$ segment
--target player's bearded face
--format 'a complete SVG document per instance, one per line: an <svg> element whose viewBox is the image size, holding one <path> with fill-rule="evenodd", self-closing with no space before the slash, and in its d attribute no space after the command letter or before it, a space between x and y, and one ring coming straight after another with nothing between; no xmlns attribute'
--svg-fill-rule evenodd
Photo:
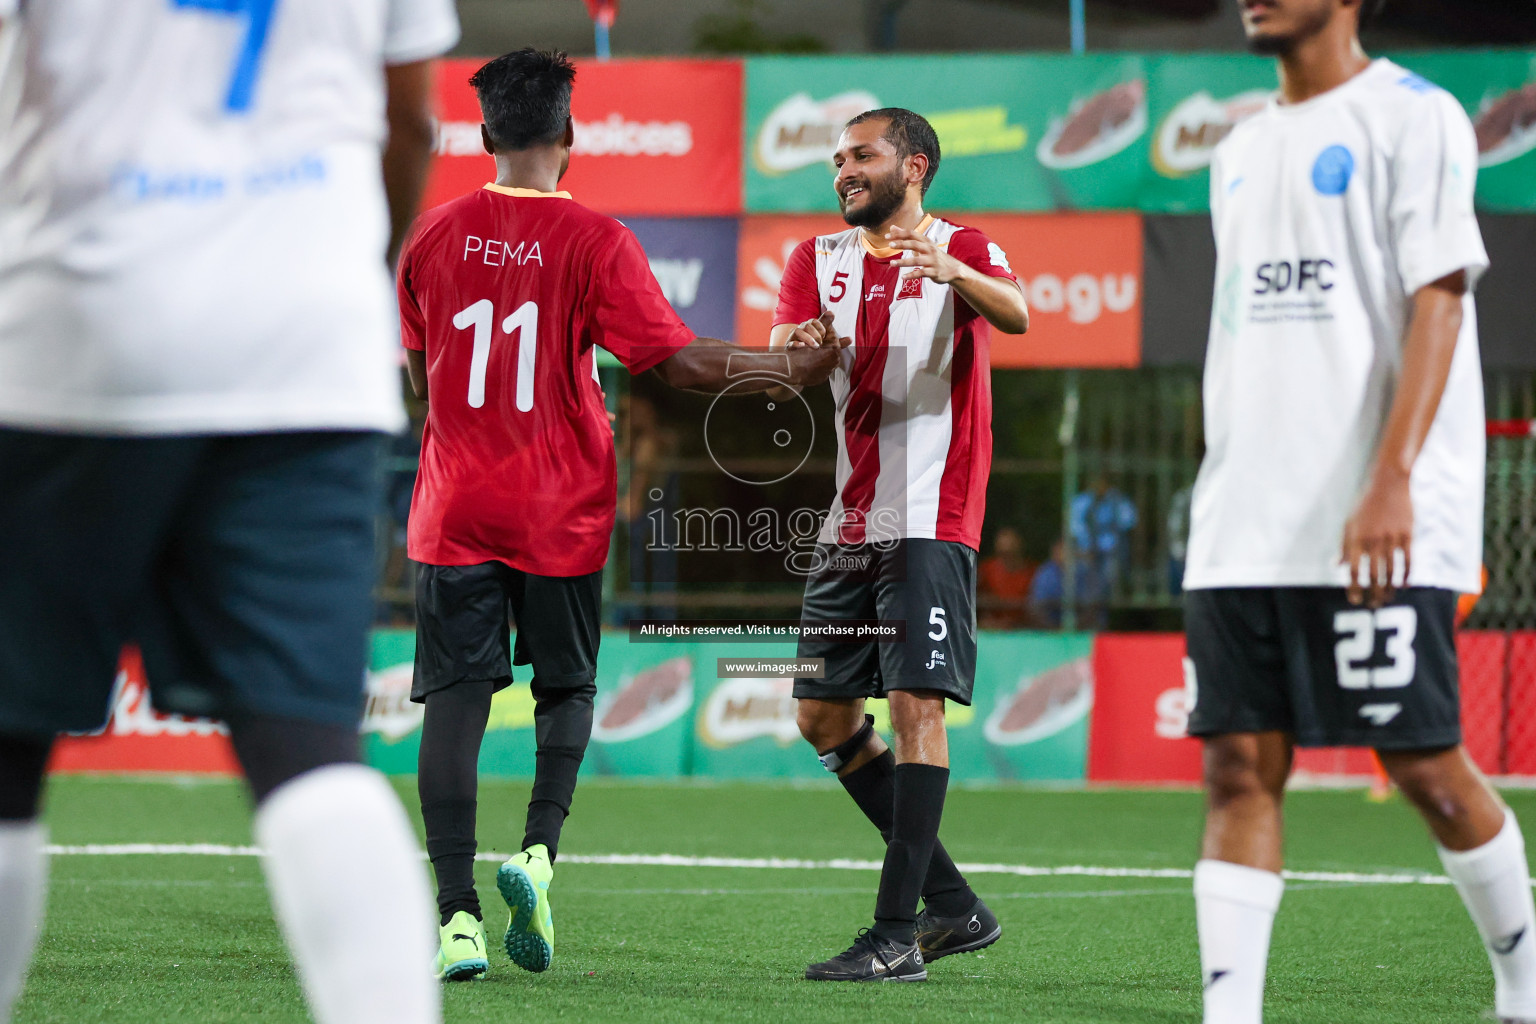
<svg viewBox="0 0 1536 1024"><path fill-rule="evenodd" d="M1282 55L1293 49L1296 44L1322 32L1340 8L1339 0L1238 0L1250 51L1266 55Z"/></svg>
<svg viewBox="0 0 1536 1024"><path fill-rule="evenodd" d="M859 227L875 227L885 222L893 216L905 200L907 188L902 163L899 159L893 159L891 169L884 174L866 173L857 177L841 178L836 182L843 218L848 225Z"/></svg>

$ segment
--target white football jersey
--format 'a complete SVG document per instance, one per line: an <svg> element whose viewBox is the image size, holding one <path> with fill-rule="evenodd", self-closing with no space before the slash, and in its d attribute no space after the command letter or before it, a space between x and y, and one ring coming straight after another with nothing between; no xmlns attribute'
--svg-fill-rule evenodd
<svg viewBox="0 0 1536 1024"><path fill-rule="evenodd" d="M392 283L384 263L389 223L379 164L386 123L383 67L435 57L457 42L458 27L451 0L0 0L0 299L0 425L108 434L163 434L329 428L394 430L403 424Z"/></svg>
<svg viewBox="0 0 1536 1024"><path fill-rule="evenodd" d="M1302 104L1270 106L1238 126L1216 150L1211 176L1211 203L1217 250L1217 277L1204 380L1206 451L1194 492L1185 586L1190 589L1244 586L1335 586L1348 580L1339 560L1344 526L1364 491L1396 388L1413 297L1421 287L1462 269L1473 283L1488 264L1472 205L1478 153L1470 121L1454 97L1389 61L1379 59L1349 82ZM1463 323L1441 405L1410 479L1415 518L1410 584L1475 592L1480 578L1485 422L1474 304L1469 290Z"/></svg>

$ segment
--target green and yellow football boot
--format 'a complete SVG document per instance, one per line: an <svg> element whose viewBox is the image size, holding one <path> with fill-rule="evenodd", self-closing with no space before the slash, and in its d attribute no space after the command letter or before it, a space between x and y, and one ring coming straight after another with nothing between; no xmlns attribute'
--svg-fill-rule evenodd
<svg viewBox="0 0 1536 1024"><path fill-rule="evenodd" d="M509 907L510 915L504 943L508 956L515 964L531 972L541 972L547 970L552 960L554 945L554 930L548 892L553 872L547 849L543 844L537 844L511 858L498 869L497 887Z"/></svg>
<svg viewBox="0 0 1536 1024"><path fill-rule="evenodd" d="M440 980L453 981L474 980L483 977L488 969L488 961L483 923L466 911L459 911L452 916L447 924L440 927L440 947L435 961L436 975Z"/></svg>

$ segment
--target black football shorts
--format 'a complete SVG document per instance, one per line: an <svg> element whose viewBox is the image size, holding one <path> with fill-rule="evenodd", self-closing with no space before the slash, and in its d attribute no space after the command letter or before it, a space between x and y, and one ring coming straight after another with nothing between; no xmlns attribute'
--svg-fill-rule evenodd
<svg viewBox="0 0 1536 1024"><path fill-rule="evenodd" d="M355 729L362 716L372 589L376 575L375 522L381 494L380 458L385 436L369 432L295 432L223 436L96 436L0 429L0 532L7 546L0 570L0 733L43 735L96 729L108 718L122 647L133 642L142 650L153 706L160 712L220 718L248 712Z"/></svg>
<svg viewBox="0 0 1536 1024"><path fill-rule="evenodd" d="M602 571L571 577L551 577L522 572L497 561L465 566L418 565L416 584L417 641L411 699L422 703L428 694L460 682L493 680L497 691L512 683L512 665L531 665L535 690L580 688L595 681L598 654ZM517 627L515 646L509 632L514 621Z"/></svg>
<svg viewBox="0 0 1536 1024"><path fill-rule="evenodd" d="M879 697L892 690L934 690L963 705L971 704L976 663L976 551L960 543L928 539L904 539L889 545L817 545L815 570L807 580L801 616L802 631L815 624L864 621L901 626L905 638L899 641L855 641L801 637L797 652L799 659L825 658L825 679L797 678L792 694L797 698L832 700Z"/></svg>
<svg viewBox="0 0 1536 1024"><path fill-rule="evenodd" d="M1300 746L1364 746L1382 750L1440 749L1461 743L1454 621L1456 595L1449 590L1417 587L1398 591L1390 604L1374 610L1349 604L1342 588L1301 587L1194 589L1185 594L1187 646L1191 665L1187 680L1192 692L1189 734L1199 736L1278 730L1291 733Z"/></svg>

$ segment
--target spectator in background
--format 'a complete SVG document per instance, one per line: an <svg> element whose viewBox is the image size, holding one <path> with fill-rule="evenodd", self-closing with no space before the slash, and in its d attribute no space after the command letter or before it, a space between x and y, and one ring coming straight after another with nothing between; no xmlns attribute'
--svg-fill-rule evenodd
<svg viewBox="0 0 1536 1024"><path fill-rule="evenodd" d="M1106 587L1111 586L1123 576L1128 558L1128 533L1138 524L1138 513L1130 499L1111 485L1107 476L1101 474L1095 478L1092 487L1073 498L1070 511L1070 533L1079 553L1098 571Z"/></svg>
<svg viewBox="0 0 1536 1024"><path fill-rule="evenodd" d="M984 629L1023 629L1027 623L1027 602L1036 568L1024 558L1022 538L1015 528L1004 526L994 535L992 555L981 562L978 568L978 591L981 611L980 624Z"/></svg>
<svg viewBox="0 0 1536 1024"><path fill-rule="evenodd" d="M1038 628L1061 629L1063 618L1066 540L1059 540L1052 546L1050 560L1035 572L1029 592L1029 611L1032 624ZM1089 560L1078 555L1074 565L1076 627L1080 629L1099 629L1104 627L1106 619L1107 588L1105 579Z"/></svg>
<svg viewBox="0 0 1536 1024"><path fill-rule="evenodd" d="M1186 559L1190 520L1190 513L1193 485L1187 485L1175 493L1171 498L1166 522L1169 547L1168 573L1169 593L1173 595L1181 594Z"/></svg>

